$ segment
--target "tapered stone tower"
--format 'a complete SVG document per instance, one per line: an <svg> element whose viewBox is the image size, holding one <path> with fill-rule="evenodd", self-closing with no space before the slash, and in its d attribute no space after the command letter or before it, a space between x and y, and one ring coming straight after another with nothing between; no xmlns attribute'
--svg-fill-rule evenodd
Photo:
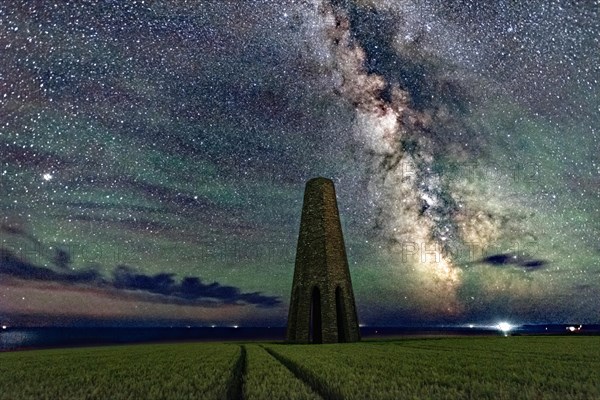
<svg viewBox="0 0 600 400"><path fill-rule="evenodd" d="M353 292L338 210L334 185L331 180L324 178L315 178L308 181L306 185L296 257L287 328L287 340L291 342L308 343L331 343L360 341L360 334Z"/></svg>

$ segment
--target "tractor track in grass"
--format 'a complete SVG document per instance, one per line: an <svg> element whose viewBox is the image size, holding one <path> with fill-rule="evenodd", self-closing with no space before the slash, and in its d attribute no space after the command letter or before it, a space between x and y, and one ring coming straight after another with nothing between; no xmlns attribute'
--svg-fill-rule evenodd
<svg viewBox="0 0 600 400"><path fill-rule="evenodd" d="M246 349L244 345L240 345L240 353L232 371L232 372L228 386L226 397L229 400L243 400L244 398L243 384L246 371L247 360L246 353Z"/></svg>
<svg viewBox="0 0 600 400"><path fill-rule="evenodd" d="M255 343L246 345L247 368L244 377L243 389L246 400L262 400L268 398L275 400L323 400L322 396L296 375L292 371L266 350L264 346Z"/></svg>
<svg viewBox="0 0 600 400"><path fill-rule="evenodd" d="M338 390L329 386L326 381L305 367L267 347L260 345L264 350L285 367L298 379L310 387L315 392L324 399L337 400L344 400L344 398Z"/></svg>

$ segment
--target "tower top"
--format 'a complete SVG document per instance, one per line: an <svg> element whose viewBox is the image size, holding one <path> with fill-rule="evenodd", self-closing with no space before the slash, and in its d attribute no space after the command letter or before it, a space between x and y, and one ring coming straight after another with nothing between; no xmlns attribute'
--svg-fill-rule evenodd
<svg viewBox="0 0 600 400"><path fill-rule="evenodd" d="M329 184L333 185L333 181L331 179L323 177L314 177L307 181L306 185L323 184Z"/></svg>

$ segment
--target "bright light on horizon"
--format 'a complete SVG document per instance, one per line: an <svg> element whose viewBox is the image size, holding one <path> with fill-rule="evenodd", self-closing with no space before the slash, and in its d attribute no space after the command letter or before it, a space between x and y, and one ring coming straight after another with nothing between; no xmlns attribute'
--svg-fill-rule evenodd
<svg viewBox="0 0 600 400"><path fill-rule="evenodd" d="M7 326L6 325L2 325L2 329L5 330L7 329Z"/></svg>
<svg viewBox="0 0 600 400"><path fill-rule="evenodd" d="M508 332L513 329L513 327L510 323L506 322L500 322L496 327L503 332Z"/></svg>

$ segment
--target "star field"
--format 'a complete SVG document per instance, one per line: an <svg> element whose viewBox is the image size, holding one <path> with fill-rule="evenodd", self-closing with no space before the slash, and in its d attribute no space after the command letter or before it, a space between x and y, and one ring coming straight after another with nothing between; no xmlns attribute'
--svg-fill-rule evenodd
<svg viewBox="0 0 600 400"><path fill-rule="evenodd" d="M305 181L319 175L335 180L360 321L369 324L494 322L499 318L518 323L551 322L599 322L600 303L600 104L598 85L600 78L600 3L556 1L526 3L419 0L289 0L282 2L250 0L244 1L21 2L0 4L0 243L0 322L36 324L94 319L121 321L190 321L195 324L285 325Z"/></svg>

